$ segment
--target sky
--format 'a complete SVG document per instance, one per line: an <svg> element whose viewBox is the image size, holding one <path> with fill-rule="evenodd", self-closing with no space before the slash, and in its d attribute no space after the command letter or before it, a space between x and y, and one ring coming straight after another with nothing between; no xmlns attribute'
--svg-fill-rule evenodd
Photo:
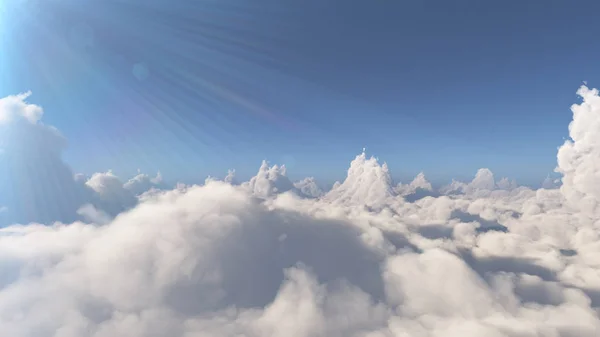
<svg viewBox="0 0 600 337"><path fill-rule="evenodd" d="M537 185L556 168L556 149L567 136L571 105L581 100L574 93L584 80L595 85L600 47L591 37L598 27L595 15L600 4L590 1L356 1L258 1L236 0L203 1L127 0L5 0L0 2L0 97L31 91L30 101L44 108L44 123L57 127L69 142L64 158L75 172L89 174L110 170L126 178L138 172L161 172L167 180L189 182L202 181L207 175L224 176L230 168L246 179L254 175L262 159L287 166L290 178L313 176L326 185L341 179L348 162L366 147L368 152L391 164L394 179L406 182L422 170L433 183L447 183L452 178L471 179L479 168L486 167L499 176L514 178L524 184Z"/></svg>
<svg viewBox="0 0 600 337"><path fill-rule="evenodd" d="M594 82L596 51L593 3L577 2L577 8L546 0L543 5L484 2L363 2L153 1L0 0L0 332L10 337L290 337L596 337L600 335L600 94Z"/></svg>

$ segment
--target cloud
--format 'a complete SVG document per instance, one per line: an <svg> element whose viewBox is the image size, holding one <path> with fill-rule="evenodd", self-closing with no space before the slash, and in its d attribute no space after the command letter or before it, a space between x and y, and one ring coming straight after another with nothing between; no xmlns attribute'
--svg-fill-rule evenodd
<svg viewBox="0 0 600 337"><path fill-rule="evenodd" d="M228 170L228 174L225 177L223 181L233 185L237 185L238 183L236 178L236 174L235 170Z"/></svg>
<svg viewBox="0 0 600 337"><path fill-rule="evenodd" d="M235 307L240 311L266 307L257 323L257 328L289 334L302 326L310 333L312 318L323 310L319 302L295 293L296 288L329 286L332 292L348 291L343 282L351 282L353 292L383 295L383 282L380 277L379 266L383 257L361 241L359 229L341 220L315 219L309 216L284 210L269 210L244 189L217 182L211 182L204 186L191 187L184 192L170 191L149 200L102 227L81 224L6 228L0 238L4 266L22 264L8 278L18 281L0 290L0 314L8 314L12 311L11 298L29 297L26 302L16 301L21 313L32 318L30 326L11 320L0 322L14 336L33 334L44 335L61 329L85 336L78 324L96 331L108 330L118 334L135 335L135 331L145 331L143 319L137 316L143 312L161 312L164 317L186 317L190 319ZM291 316L285 307L297 307L298 301L314 306L315 313L309 313L300 305L298 314L309 315L304 318ZM121 316L134 316L131 330L126 326L119 327ZM52 320L35 319L37 310L52 312ZM70 321L71 309L82 307L75 322ZM53 296L59 296L63 299L57 303ZM37 245L36 240L44 240L45 244ZM287 321L280 326L280 318ZM31 293L31 287L39 289Z"/></svg>
<svg viewBox="0 0 600 337"><path fill-rule="evenodd" d="M76 219L76 210L80 206L79 201L85 193L85 189L76 183L70 168L61 160L61 153L66 146L66 140L56 129L45 125L40 122L43 112L41 107L25 102L30 93L0 99L0 163L0 204L5 205L8 209L7 213L8 221L28 223L34 221L47 223L56 220L72 221Z"/></svg>
<svg viewBox="0 0 600 337"><path fill-rule="evenodd" d="M10 96L0 99L0 125L4 125L14 121L23 120L33 124L37 123L41 118L43 114L43 109L37 105L25 103L25 100L31 95L31 91L14 96Z"/></svg>
<svg viewBox="0 0 600 337"><path fill-rule="evenodd" d="M380 165L377 159L373 157L367 159L366 153L364 152L357 156L351 163L346 178L343 183L334 185L333 189L324 198L328 200L339 203L356 203L370 205L379 205L396 195L390 173L386 163Z"/></svg>
<svg viewBox="0 0 600 337"><path fill-rule="evenodd" d="M323 190L319 187L314 177L308 177L295 183L294 184L295 188L300 192L300 194L310 198L317 198L323 196L324 194Z"/></svg>
<svg viewBox="0 0 600 337"><path fill-rule="evenodd" d="M266 198L273 196L279 193L290 191L295 191L295 187L286 174L286 168L284 165L280 166L276 165L270 166L267 161L263 161L256 176L252 177L248 182L241 184L255 195L259 197Z"/></svg>
<svg viewBox="0 0 600 337"><path fill-rule="evenodd" d="M141 174L124 183L110 171L89 177L73 176L65 165L70 188L83 188L86 203L76 206L76 220L15 225L0 228L0 331L9 336L101 336L247 336L462 337L597 336L600 328L599 220L593 201L597 195L580 182L594 183L595 138L600 134L593 121L597 103L595 91L579 91L587 98L575 109L570 138L558 152L558 170L563 173L563 187L531 190L506 179L496 180L491 170L480 169L470 183L454 182L439 194L420 173L410 184L394 186L387 165L362 153L351 162L346 180L322 196L311 178L292 184L284 168L263 163L256 176L241 185L209 179L202 185L180 185L173 189L155 187L162 182ZM41 134L49 129L38 120L21 119ZM53 160L58 161L60 152L41 147L55 154ZM422 190L426 195L409 198ZM45 144L26 143L34 148Z"/></svg>
<svg viewBox="0 0 600 337"><path fill-rule="evenodd" d="M144 193L153 189L163 189L167 188L163 181L163 177L159 171L156 176L152 177L146 174L139 172L139 174L132 178L127 181L123 186L123 188L129 191L134 195L138 196Z"/></svg>
<svg viewBox="0 0 600 337"><path fill-rule="evenodd" d="M434 196L438 194L433 188L430 182L426 179L425 174L422 172L415 177L411 183L405 185L400 183L395 188L397 194L403 196L407 201L412 202L423 198L427 196Z"/></svg>
<svg viewBox="0 0 600 337"><path fill-rule="evenodd" d="M571 139L566 141L558 150L558 164L557 171L563 175L561 190L572 207L584 211L594 213L600 212L598 205L600 198L600 180L599 176L600 168L600 142L597 137L600 129L600 99L597 89L590 89L583 85L576 93L584 99L581 104L572 105L573 119L569 126L569 134Z"/></svg>
<svg viewBox="0 0 600 337"><path fill-rule="evenodd" d="M11 226L0 230L0 264L4 272L0 288L0 326L12 336L99 336L119 335L134 336L210 335L289 336L400 336L404 335L447 336L477 336L481 334L503 336L571 336L560 331L576 331L578 336L594 336L600 324L590 298L596 281L590 271L595 262L578 255L595 252L591 242L576 244L577 255L563 256L561 242L551 240L562 233L536 235L526 231L484 232L458 230L485 216L494 199L481 199L481 205L467 210L481 214L473 219L455 219L449 214L441 223L451 229L447 237L429 238L418 231L430 222L426 217L413 228L405 223L410 217L364 210L356 213L356 206L335 206L322 200L290 199L284 193L270 202L263 201L245 188L211 180L205 185L158 193L103 226L88 224ZM509 228L531 227L532 219L502 218L498 209L494 214ZM439 213L440 203L428 203L431 197L418 201L423 215ZM462 209L463 202L447 199L445 208ZM399 213L418 205L404 205L395 210Z"/></svg>
<svg viewBox="0 0 600 337"><path fill-rule="evenodd" d="M6 208L0 219L0 226L15 223L25 224L35 222L49 224L56 221L67 223L82 219L78 211L83 205L90 204L96 208L113 216L137 204L135 193L143 192L147 187L163 187L157 179L150 179L144 187L144 178L139 176L124 185L112 172L95 174L88 180L82 175L75 175L69 166L62 160L62 154L68 143L56 128L41 123L43 108L27 102L31 93L27 93L0 99L0 205Z"/></svg>

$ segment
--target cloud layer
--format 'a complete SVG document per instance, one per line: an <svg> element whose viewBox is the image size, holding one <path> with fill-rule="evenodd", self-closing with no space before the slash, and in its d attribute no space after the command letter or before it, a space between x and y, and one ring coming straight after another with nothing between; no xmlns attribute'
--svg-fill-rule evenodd
<svg viewBox="0 0 600 337"><path fill-rule="evenodd" d="M109 171L88 177L75 176L59 157L66 143L57 131L41 123L42 109L26 103L27 94L0 100L0 125L2 137L0 218L8 213L17 223L0 229L0 331L7 336L154 336L247 336L480 337L564 337L597 336L600 332L600 241L597 185L600 149L600 98L597 91L583 87L578 91L585 101L573 107L573 121L569 127L571 138L558 151L558 171L563 174L562 187L532 190L505 179L496 180L492 172L481 168L470 183L455 182L436 192L421 173L409 184L394 184L387 165L362 153L352 161L346 179L325 194L311 178L292 184L284 167L263 164L256 176L247 183L235 184L233 171L222 181L210 178L204 184L166 189L160 177L152 178L143 174L123 183ZM39 211L46 205L56 212ZM53 187L40 190L35 184Z"/></svg>

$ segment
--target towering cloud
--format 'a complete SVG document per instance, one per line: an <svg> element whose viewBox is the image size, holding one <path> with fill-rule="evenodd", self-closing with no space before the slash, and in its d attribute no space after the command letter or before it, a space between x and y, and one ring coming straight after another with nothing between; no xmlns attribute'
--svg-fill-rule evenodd
<svg viewBox="0 0 600 337"><path fill-rule="evenodd" d="M495 187L495 179L493 173L488 168L483 168L478 170L475 177L472 182L468 186L468 190L476 191L479 190L493 190Z"/></svg>
<svg viewBox="0 0 600 337"><path fill-rule="evenodd" d="M566 141L558 150L558 164L557 171L563 175L561 190L571 206L582 211L600 215L600 208L598 204L600 200L600 101L597 89L591 89L583 86L576 92L584 101L580 104L572 105L573 119L569 126L569 134L571 139Z"/></svg>
<svg viewBox="0 0 600 337"><path fill-rule="evenodd" d="M346 178L343 183L335 186L325 197L326 200L342 203L372 205L379 205L395 195L391 176L388 167L386 163L380 165L377 159L373 157L368 159L364 150L363 153L357 156L351 163Z"/></svg>
<svg viewBox="0 0 600 337"><path fill-rule="evenodd" d="M256 196L264 198L272 196L279 193L295 190L295 188L293 184L286 175L286 167L277 165L269 166L268 161L263 161L256 176L252 177L249 182L243 184L243 186L247 188L255 194Z"/></svg>
<svg viewBox="0 0 600 337"><path fill-rule="evenodd" d="M81 219L80 207L91 204L96 209L113 216L135 205L137 201L135 195L153 186L160 186L159 177L151 179L141 175L134 178L125 185L111 172L94 174L88 181L83 175L75 176L71 169L62 159L62 154L68 143L58 130L41 122L43 111L41 107L27 102L31 92L0 99L0 206L4 210L0 216L0 227L12 223L28 224L34 222L50 224L56 221L71 222Z"/></svg>
<svg viewBox="0 0 600 337"><path fill-rule="evenodd" d="M43 113L42 108L26 101L30 93L0 99L0 205L6 208L3 224L11 222L40 222L49 223L56 220L71 221L76 219L81 200L86 198L85 187L75 182L73 173L63 161L61 155L67 143L64 137L54 128L40 123Z"/></svg>

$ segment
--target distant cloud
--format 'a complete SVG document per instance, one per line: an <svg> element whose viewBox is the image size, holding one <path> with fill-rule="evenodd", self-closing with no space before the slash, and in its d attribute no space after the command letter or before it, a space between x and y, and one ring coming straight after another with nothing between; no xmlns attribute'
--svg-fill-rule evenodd
<svg viewBox="0 0 600 337"><path fill-rule="evenodd" d="M298 191L301 195L312 198L316 198L320 197L324 195L324 193L317 183L314 177L308 177L293 184Z"/></svg>
<svg viewBox="0 0 600 337"><path fill-rule="evenodd" d="M257 196L265 198L273 196L276 194L294 190L296 188L286 175L286 168L284 165L280 166L276 165L270 166L267 161L263 161L256 176L252 177L247 183L241 185L248 189Z"/></svg>
<svg viewBox="0 0 600 337"><path fill-rule="evenodd" d="M351 162L346 179L326 194L319 193L313 178L292 184L284 167L263 162L256 176L241 184L232 184L233 172L223 182L210 178L201 186L178 185L175 189L157 188L163 180L141 174L124 183L110 171L87 178L72 175L62 162L50 172L67 172L66 188L84 188L87 203L76 206L77 220L60 223L17 225L0 228L0 330L7 336L78 336L86 337L129 336L306 336L394 337L399 336L455 337L504 336L596 337L600 331L599 214L596 206L598 194L592 187L600 183L596 168L600 129L596 123L600 107L597 91L580 89L584 102L573 107L575 121L570 125L571 139L558 152L558 169L563 175L563 187L531 190L506 179L496 180L491 170L480 169L471 182L456 182L436 192L421 173L411 183L394 185L387 165L362 153ZM52 153L55 164L60 151L36 142L13 142L10 146L33 146ZM44 134L45 126L27 119L32 131ZM17 180L10 188L28 188L25 180ZM62 197L60 189L41 196L52 198ZM12 160L17 160L13 147L7 147ZM37 163L49 171L47 160ZM44 180L31 177L38 184Z"/></svg>
<svg viewBox="0 0 600 337"><path fill-rule="evenodd" d="M396 195L391 176L386 163L380 164L375 157L367 158L365 150L363 153L357 156L351 163L346 178L343 183L334 186L331 191L326 194L325 199L334 202L353 204L380 205Z"/></svg>
<svg viewBox="0 0 600 337"><path fill-rule="evenodd" d="M152 189L159 189L166 188L163 181L163 177L159 171L154 178L148 175L140 172L138 175L132 178L126 182L123 186L124 188L134 195L138 196Z"/></svg>

